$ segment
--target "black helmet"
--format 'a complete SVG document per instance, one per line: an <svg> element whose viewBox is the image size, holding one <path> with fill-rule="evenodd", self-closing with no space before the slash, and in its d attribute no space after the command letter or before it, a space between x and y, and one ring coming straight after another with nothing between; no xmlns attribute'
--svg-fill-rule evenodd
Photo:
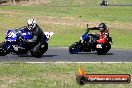
<svg viewBox="0 0 132 88"><path fill-rule="evenodd" d="M99 27L100 31L104 31L108 28L107 27L105 23L101 23L100 25L99 23L98 29Z"/></svg>

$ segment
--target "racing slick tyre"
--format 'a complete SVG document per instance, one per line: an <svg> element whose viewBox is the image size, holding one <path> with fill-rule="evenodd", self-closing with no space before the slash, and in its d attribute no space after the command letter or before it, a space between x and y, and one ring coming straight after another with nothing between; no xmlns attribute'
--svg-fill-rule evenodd
<svg viewBox="0 0 132 88"><path fill-rule="evenodd" d="M103 55L107 53L111 48L111 44L109 43L105 44L107 45L103 45L103 48L98 50L97 51L98 56L99 55Z"/></svg>
<svg viewBox="0 0 132 88"><path fill-rule="evenodd" d="M0 56L4 56L7 55L7 52L4 48L3 50L4 43L5 42L1 43L0 44Z"/></svg>
<svg viewBox="0 0 132 88"><path fill-rule="evenodd" d="M105 53L104 49L101 49L97 51L97 55L104 55Z"/></svg>
<svg viewBox="0 0 132 88"><path fill-rule="evenodd" d="M69 49L69 53L72 54L77 54L79 51L80 48L79 45L80 47L79 42L76 42L70 46Z"/></svg>
<svg viewBox="0 0 132 88"><path fill-rule="evenodd" d="M111 48L111 44L109 42L106 46L105 50L106 54Z"/></svg>
<svg viewBox="0 0 132 88"><path fill-rule="evenodd" d="M46 41L43 45L39 44L34 47L30 50L30 52L33 57L37 57L38 58L42 57L42 56L48 49L48 43Z"/></svg>
<svg viewBox="0 0 132 88"><path fill-rule="evenodd" d="M84 85L85 84L87 79L83 76L77 76L76 79L77 83L81 85Z"/></svg>

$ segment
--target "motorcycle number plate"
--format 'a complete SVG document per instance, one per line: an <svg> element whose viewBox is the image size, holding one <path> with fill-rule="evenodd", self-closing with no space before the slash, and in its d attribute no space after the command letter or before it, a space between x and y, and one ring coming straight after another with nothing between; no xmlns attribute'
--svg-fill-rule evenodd
<svg viewBox="0 0 132 88"><path fill-rule="evenodd" d="M97 48L102 48L102 45L101 44L97 44L96 47Z"/></svg>

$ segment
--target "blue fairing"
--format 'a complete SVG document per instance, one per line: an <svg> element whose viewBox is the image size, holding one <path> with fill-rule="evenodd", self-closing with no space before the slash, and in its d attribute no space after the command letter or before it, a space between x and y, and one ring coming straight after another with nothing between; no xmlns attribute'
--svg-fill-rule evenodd
<svg viewBox="0 0 132 88"><path fill-rule="evenodd" d="M6 39L5 37L6 41L7 42L13 43L16 42L17 38L15 31L11 30L8 30L6 34Z"/></svg>
<svg viewBox="0 0 132 88"><path fill-rule="evenodd" d="M27 39L26 40L34 38L33 37L33 36L26 27L25 29L21 31L23 39Z"/></svg>
<svg viewBox="0 0 132 88"><path fill-rule="evenodd" d="M83 36L82 34L82 39L85 41L90 39L89 36L90 35L86 32Z"/></svg>
<svg viewBox="0 0 132 88"><path fill-rule="evenodd" d="M29 32L30 31L26 28L22 30L20 34L15 34L17 33L13 30L8 30L7 34L6 35L6 40L4 40L10 44L14 44L17 40L20 35L23 39L27 40L30 39L34 38L33 37L33 35Z"/></svg>
<svg viewBox="0 0 132 88"><path fill-rule="evenodd" d="M9 33L13 32L13 30L8 30L6 34L6 38L9 34Z"/></svg>

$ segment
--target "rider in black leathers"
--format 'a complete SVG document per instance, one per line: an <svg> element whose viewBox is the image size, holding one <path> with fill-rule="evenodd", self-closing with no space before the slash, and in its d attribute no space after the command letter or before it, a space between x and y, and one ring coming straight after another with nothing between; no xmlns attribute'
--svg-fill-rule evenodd
<svg viewBox="0 0 132 88"><path fill-rule="evenodd" d="M42 46L45 42L44 43L44 39L48 39L47 38L43 31L38 25L37 23L36 25L36 20L34 19L29 19L27 23L27 26L25 26L15 30L17 33L20 33L21 31L26 29L27 30L28 28L29 32L31 32L33 36L33 38L29 40L24 40L24 42L29 43L34 43L39 44L39 42Z"/></svg>

